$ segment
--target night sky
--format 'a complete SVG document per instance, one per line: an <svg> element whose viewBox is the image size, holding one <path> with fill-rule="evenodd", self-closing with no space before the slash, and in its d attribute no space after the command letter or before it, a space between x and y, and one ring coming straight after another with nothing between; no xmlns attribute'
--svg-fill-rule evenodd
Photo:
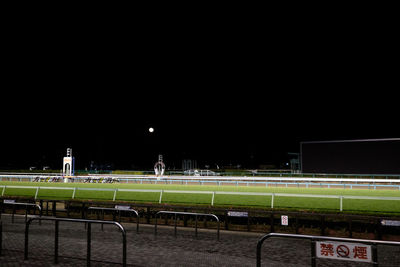
<svg viewBox="0 0 400 267"><path fill-rule="evenodd" d="M31 166L61 169L67 147L72 147L78 169L88 168L91 161L118 169L150 169L156 161L158 154L162 153L167 167L180 169L183 158L197 160L204 166L240 165L245 168L256 168L262 164L274 164L278 167L287 160L287 152L299 152L300 141L400 137L398 122L398 69L399 55L397 41L391 31L389 21L339 18L324 20L307 19L285 20L272 24L260 17L244 22L215 21L211 23L173 19L157 24L148 22L136 23L122 19L111 22L82 20L78 23L55 21L54 14L51 21L37 17L28 23L20 18L9 21L4 38L1 107L1 169L27 169ZM149 134L148 127L152 127L156 130Z"/></svg>

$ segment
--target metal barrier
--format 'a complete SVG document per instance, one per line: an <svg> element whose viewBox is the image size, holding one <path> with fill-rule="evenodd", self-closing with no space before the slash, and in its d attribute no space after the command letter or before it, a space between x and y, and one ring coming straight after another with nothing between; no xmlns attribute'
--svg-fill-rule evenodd
<svg viewBox="0 0 400 267"><path fill-rule="evenodd" d="M198 232L197 228L198 216L208 216L216 219L217 223L217 240L221 239L220 238L220 223L219 219L216 215L212 214L197 213L185 212L162 211L161 211L160 211L156 213L155 218L155 235L157 235L157 215L160 214L174 214L174 234L176 238L177 230L177 215L190 215L195 216L195 236L197 237Z"/></svg>
<svg viewBox="0 0 400 267"><path fill-rule="evenodd" d="M116 208L95 207L89 207L88 210L100 210L102 213L102 220L104 220L104 211L117 211L119 216L119 218L118 222L121 222L121 211L126 211L134 213L137 217L137 225L136 230L138 234L139 230L139 221L140 217L138 211L135 210L130 208L118 208L116 204ZM101 224L101 227L103 231L103 224Z"/></svg>
<svg viewBox="0 0 400 267"><path fill-rule="evenodd" d="M31 222L36 219L44 220L55 221L55 234L54 257L54 263L58 265L58 243L59 223L60 221L69 222L80 222L88 224L87 231L87 266L90 266L91 248L91 224L94 223L112 224L117 226L121 230L123 239L123 266L127 266L126 259L126 232L124 228L120 223L113 221L90 220L84 219L55 218L53 217L41 217L35 216L30 218L26 223L25 232L25 241L24 256L24 260L28 260L28 254L29 232L29 227Z"/></svg>
<svg viewBox="0 0 400 267"><path fill-rule="evenodd" d="M3 206L5 204L9 205L13 205L12 219L12 223L14 223L15 207L16 206L25 206L25 222L27 221L28 209L28 207L34 207L39 209L41 216L42 210L40 206L40 205L33 203L27 203L15 202L9 201L11 202L3 202ZM1 208L0 210L0 219L1 217ZM40 224L40 221L39 222Z"/></svg>
<svg viewBox="0 0 400 267"><path fill-rule="evenodd" d="M292 234L271 233L264 236L258 241L257 246L256 266L261 267L261 250L263 242L267 239L272 237L289 238L307 239L311 240L311 266L316 266L316 241L334 241L354 243L359 243L363 244L372 245L371 252L371 262L374 266L378 266L377 257L377 244L385 245L389 245L400 246L400 242L387 241L371 240L359 239L341 238L321 236L300 235ZM334 255L333 247L324 246L322 247L328 250L323 250L323 255L325 252L327 256ZM345 254L350 252L348 249L346 250L343 245L343 250L339 250L339 248L336 250ZM364 253L361 255L366 256L365 250L359 251L359 254ZM349 256L343 255L344 258Z"/></svg>
<svg viewBox="0 0 400 267"><path fill-rule="evenodd" d="M2 222L0 219L0 257L2 254Z"/></svg>

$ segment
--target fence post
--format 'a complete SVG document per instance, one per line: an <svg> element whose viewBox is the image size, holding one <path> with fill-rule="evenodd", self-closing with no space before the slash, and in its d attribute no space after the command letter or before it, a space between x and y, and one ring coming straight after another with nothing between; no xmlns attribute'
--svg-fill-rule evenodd
<svg viewBox="0 0 400 267"><path fill-rule="evenodd" d="M160 190L160 193L159 204L161 204L163 192L163 190Z"/></svg>
<svg viewBox="0 0 400 267"><path fill-rule="evenodd" d="M315 249L316 251L315 241L313 240L311 240L311 266L314 267L316 266L316 260Z"/></svg>
<svg viewBox="0 0 400 267"><path fill-rule="evenodd" d="M198 235L198 217L199 216L195 215L195 236L197 239Z"/></svg>
<svg viewBox="0 0 400 267"><path fill-rule="evenodd" d="M15 205L13 205L12 218L12 223L14 223L14 217L16 210Z"/></svg>
<svg viewBox="0 0 400 267"><path fill-rule="evenodd" d="M55 221L55 240L54 251L55 249L54 262L56 264L58 264L58 245L59 241L58 243L59 227L59 221Z"/></svg>
<svg viewBox="0 0 400 267"><path fill-rule="evenodd" d="M151 213L150 208L150 206L147 206L146 222L148 224L150 224L150 215L151 217L150 211Z"/></svg>
<svg viewBox="0 0 400 267"><path fill-rule="evenodd" d="M325 216L321 216L320 220L321 226L321 236L324 236L325 234Z"/></svg>
<svg viewBox="0 0 400 267"><path fill-rule="evenodd" d="M30 206L26 205L25 208L25 224L27 220L28 211L28 207Z"/></svg>
<svg viewBox="0 0 400 267"><path fill-rule="evenodd" d="M274 195L276 194L272 193L271 202L271 209L275 208L274 207Z"/></svg>
<svg viewBox="0 0 400 267"><path fill-rule="evenodd" d="M247 231L250 232L251 228L250 230L251 226L250 228L250 212L248 209L247 214L248 214L247 219Z"/></svg>
<svg viewBox="0 0 400 267"><path fill-rule="evenodd" d="M28 237L29 230L30 220L25 224L25 238L24 255L24 260L28 260L28 246L29 242Z"/></svg>
<svg viewBox="0 0 400 267"><path fill-rule="evenodd" d="M377 219L376 222L376 230L375 239L380 240L382 239L382 232L381 219Z"/></svg>
<svg viewBox="0 0 400 267"><path fill-rule="evenodd" d="M75 198L76 188L75 186L73 190L72 199L74 199Z"/></svg>
<svg viewBox="0 0 400 267"><path fill-rule="evenodd" d="M342 213L343 209L343 196L338 197L340 198L340 210Z"/></svg>
<svg viewBox="0 0 400 267"><path fill-rule="evenodd" d="M256 265L257 267L261 267L261 249L264 237L257 242L256 255Z"/></svg>
<svg viewBox="0 0 400 267"><path fill-rule="evenodd" d="M0 257L2 253L2 222L0 219Z"/></svg>
<svg viewBox="0 0 400 267"><path fill-rule="evenodd" d="M42 210L43 212L43 202L42 198L39 202L40 210L40 214L38 215L42 216L43 214Z"/></svg>
<svg viewBox="0 0 400 267"><path fill-rule="evenodd" d="M274 213L271 213L270 218L270 232L274 232Z"/></svg>
<svg viewBox="0 0 400 267"><path fill-rule="evenodd" d="M176 238L177 234L177 215L175 212L174 217L174 235Z"/></svg>
<svg viewBox="0 0 400 267"><path fill-rule="evenodd" d="M157 213L155 216L155 224L154 233L156 237L157 235Z"/></svg>
<svg viewBox="0 0 400 267"><path fill-rule="evenodd" d="M352 220L350 216L349 221L348 229L349 231L349 238L352 238Z"/></svg>
<svg viewBox="0 0 400 267"><path fill-rule="evenodd" d="M225 210L224 221L225 219L225 230L229 230L229 224L228 219L229 221L228 212L229 211Z"/></svg>
<svg viewBox="0 0 400 267"><path fill-rule="evenodd" d="M36 190L35 196L34 199L36 200L38 195L39 189L41 187L37 187Z"/></svg>
<svg viewBox="0 0 400 267"><path fill-rule="evenodd" d="M220 238L220 222L218 218L217 225L217 239L219 242Z"/></svg>
<svg viewBox="0 0 400 267"><path fill-rule="evenodd" d="M83 219L87 218L85 216L85 204L83 201L82 206L81 215L82 219Z"/></svg>
<svg viewBox="0 0 400 267"><path fill-rule="evenodd" d="M126 239L126 234L125 230L121 232L123 232L123 267L126 267L127 265L127 250L126 252L127 248Z"/></svg>
<svg viewBox="0 0 400 267"><path fill-rule="evenodd" d="M378 245L374 244L372 246L372 256L373 266L375 267L379 266L378 263L378 257L377 246Z"/></svg>
<svg viewBox="0 0 400 267"><path fill-rule="evenodd" d="M56 203L58 202L54 201L52 203L52 213L55 218L56 216Z"/></svg>
<svg viewBox="0 0 400 267"><path fill-rule="evenodd" d="M89 267L90 265L91 249L91 223L89 222L87 226L87 266Z"/></svg>
<svg viewBox="0 0 400 267"><path fill-rule="evenodd" d="M117 192L118 189L116 189L114 190L113 201L115 201Z"/></svg>
<svg viewBox="0 0 400 267"><path fill-rule="evenodd" d="M185 227L187 227L187 217L186 213L183 217L184 228ZM187 212L187 208L184 208L184 212Z"/></svg>

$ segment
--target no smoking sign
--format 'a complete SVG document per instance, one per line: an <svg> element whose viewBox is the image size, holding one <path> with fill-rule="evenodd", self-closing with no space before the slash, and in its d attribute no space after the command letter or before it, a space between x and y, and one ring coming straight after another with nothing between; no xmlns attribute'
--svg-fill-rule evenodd
<svg viewBox="0 0 400 267"><path fill-rule="evenodd" d="M350 249L345 245L338 245L336 249L336 251L338 255L338 256L343 257L349 257L350 251Z"/></svg>
<svg viewBox="0 0 400 267"><path fill-rule="evenodd" d="M346 260L364 262L372 262L372 253L371 246L369 245L358 243L331 242L319 241L315 243L316 256L319 258L326 258L340 260Z"/></svg>

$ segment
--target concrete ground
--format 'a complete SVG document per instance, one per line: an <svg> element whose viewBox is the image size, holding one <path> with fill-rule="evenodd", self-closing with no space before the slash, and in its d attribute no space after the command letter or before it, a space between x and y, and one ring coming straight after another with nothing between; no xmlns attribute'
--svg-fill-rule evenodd
<svg viewBox="0 0 400 267"><path fill-rule="evenodd" d="M178 227L176 238L174 234L174 228L170 226L159 226L157 236L154 235L154 226L141 224L139 233L136 233L136 224L124 223L123 225L127 232L127 260L128 266L218 266L256 266L256 247L258 239L265 234L243 232L221 231L219 242L217 238L216 230L210 229L200 229L196 239L194 229ZM15 224L11 224L11 216L2 214L3 234L3 249L0 258L0 266L82 266L86 266L87 233L83 223L59 222L59 265L54 265L54 222L44 220L40 226L36 221L31 224L29 236L29 259L24 261L24 233L25 229L24 216L15 216ZM274 238L264 242L262 253L262 266L310 266L311 243L307 240L297 240ZM98 225L92 225L91 266L121 266L122 260L122 234L114 225L104 225L104 230ZM378 247L379 266L400 266L400 247L383 247ZM317 260L317 266L370 266L372 265L344 261L326 260Z"/></svg>

